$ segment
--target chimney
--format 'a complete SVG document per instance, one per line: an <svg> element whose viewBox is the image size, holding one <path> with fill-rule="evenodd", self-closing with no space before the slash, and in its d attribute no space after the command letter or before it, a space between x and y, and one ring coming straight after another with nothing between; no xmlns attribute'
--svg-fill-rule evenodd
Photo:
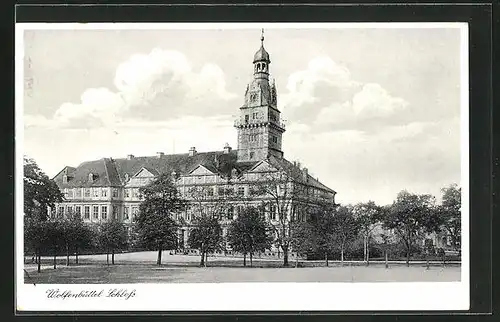
<svg viewBox="0 0 500 322"><path fill-rule="evenodd" d="M197 152L195 147L191 147L189 150L189 156L194 156Z"/></svg>
<svg viewBox="0 0 500 322"><path fill-rule="evenodd" d="M228 154L230 153L232 149L227 142L224 147L224 154Z"/></svg>
<svg viewBox="0 0 500 322"><path fill-rule="evenodd" d="M127 155L127 160L131 160L134 159L134 155L130 154Z"/></svg>
<svg viewBox="0 0 500 322"><path fill-rule="evenodd" d="M303 175L303 179L306 183L308 180L308 169L304 167L302 170Z"/></svg>
<svg viewBox="0 0 500 322"><path fill-rule="evenodd" d="M157 157L157 158L161 158L165 155L164 154L163 152L158 152L156 153Z"/></svg>

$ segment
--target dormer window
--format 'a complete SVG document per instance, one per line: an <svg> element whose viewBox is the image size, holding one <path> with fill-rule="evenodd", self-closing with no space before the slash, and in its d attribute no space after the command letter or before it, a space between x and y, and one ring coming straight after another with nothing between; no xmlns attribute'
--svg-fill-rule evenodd
<svg viewBox="0 0 500 322"><path fill-rule="evenodd" d="M65 173L62 177L62 180L63 184L67 184L68 182L68 177Z"/></svg>
<svg viewBox="0 0 500 322"><path fill-rule="evenodd" d="M124 176L125 182L128 182L129 180L129 175L126 173Z"/></svg>
<svg viewBox="0 0 500 322"><path fill-rule="evenodd" d="M88 181L91 182L95 181L94 180L94 174L93 173L89 173L88 177Z"/></svg>

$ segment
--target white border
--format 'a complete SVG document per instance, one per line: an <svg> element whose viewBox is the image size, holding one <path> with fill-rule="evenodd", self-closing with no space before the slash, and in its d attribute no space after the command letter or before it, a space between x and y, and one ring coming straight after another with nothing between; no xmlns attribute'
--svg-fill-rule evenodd
<svg viewBox="0 0 500 322"><path fill-rule="evenodd" d="M261 28L274 29L297 28L305 29L324 28L349 28L353 29L370 28L456 28L461 29L461 141L462 232L462 255L461 282L443 283L232 283L218 284L214 283L174 284L130 284L110 285L96 284L74 285L39 285L23 284L23 261L23 189L22 184L18 184L15 191L16 209L16 271L16 306L17 310L40 311L160 311L277 310L291 311L306 310L368 310L372 311L387 310L469 310L469 160L468 113L469 109L468 94L468 25L464 23L203 23L145 24L131 23L67 24L31 23L29 24L16 24L15 31L16 57L15 61L16 73L16 176L17 182L22 182L23 146L24 141L23 104L23 31L29 29L87 30L104 29L132 29L136 30L155 29L242 29ZM47 299L46 290L55 288L66 289L76 292L85 289L106 290L114 288L125 288L136 291L136 296L128 300L113 298Z"/></svg>

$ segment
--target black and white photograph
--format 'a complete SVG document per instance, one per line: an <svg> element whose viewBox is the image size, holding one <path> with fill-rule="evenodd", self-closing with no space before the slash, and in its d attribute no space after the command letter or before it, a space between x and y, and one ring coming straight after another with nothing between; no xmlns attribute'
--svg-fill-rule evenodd
<svg viewBox="0 0 500 322"><path fill-rule="evenodd" d="M421 302L424 309L468 308L469 277L468 212L468 65L467 23L246 23L68 24L16 24L16 156L18 180L16 206L16 269L18 310L129 310L326 309L325 304L338 309L413 309Z"/></svg>

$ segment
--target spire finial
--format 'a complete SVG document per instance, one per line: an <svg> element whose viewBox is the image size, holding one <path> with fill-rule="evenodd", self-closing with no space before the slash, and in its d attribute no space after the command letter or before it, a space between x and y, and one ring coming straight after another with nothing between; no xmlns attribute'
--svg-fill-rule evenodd
<svg viewBox="0 0 500 322"><path fill-rule="evenodd" d="M262 27L261 32L261 43L263 46L264 36L264 30Z"/></svg>

